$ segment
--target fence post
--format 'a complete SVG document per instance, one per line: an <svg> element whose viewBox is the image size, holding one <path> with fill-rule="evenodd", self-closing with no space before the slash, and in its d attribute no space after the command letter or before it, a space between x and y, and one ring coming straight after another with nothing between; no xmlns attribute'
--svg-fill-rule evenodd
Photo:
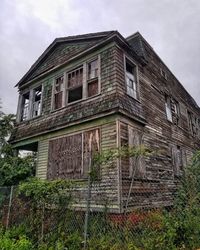
<svg viewBox="0 0 200 250"><path fill-rule="evenodd" d="M9 203L7 216L6 225L6 231L8 229L10 216L11 207L12 203L13 193L13 186L11 186L10 192Z"/></svg>
<svg viewBox="0 0 200 250"><path fill-rule="evenodd" d="M89 144L89 153L90 151L89 165L88 182L88 186L87 203L85 217L84 234L84 250L87 248L88 232L89 217L90 207L91 191L91 185L92 187L91 178L91 174L92 152L92 138L90 135Z"/></svg>

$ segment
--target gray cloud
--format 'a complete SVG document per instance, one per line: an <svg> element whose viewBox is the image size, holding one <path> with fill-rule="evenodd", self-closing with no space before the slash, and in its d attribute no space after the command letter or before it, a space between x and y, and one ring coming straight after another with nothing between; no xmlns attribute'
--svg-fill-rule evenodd
<svg viewBox="0 0 200 250"><path fill-rule="evenodd" d="M14 86L51 42L57 37L106 30L118 30L122 35L127 36L139 30L171 70L197 102L200 106L200 81L199 77L200 59L200 0L164 0L160 1L156 0L126 0L122 1L118 0L59 0L55 1L47 0L1 0L0 25L0 96L3 102L3 107L5 112L16 112L17 98L17 89L13 89Z"/></svg>

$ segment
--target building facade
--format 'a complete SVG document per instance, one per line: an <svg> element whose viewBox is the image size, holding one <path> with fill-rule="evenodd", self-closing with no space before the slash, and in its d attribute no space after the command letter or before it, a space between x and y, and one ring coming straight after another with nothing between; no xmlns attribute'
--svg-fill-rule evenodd
<svg viewBox="0 0 200 250"><path fill-rule="evenodd" d="M125 39L118 31L109 31L55 39L54 41L38 59L17 85L19 92L19 98L17 114L17 123L9 141L17 149L37 151L37 162L36 177L52 180L58 178L77 180L83 184L74 192L79 201L77 206L84 208L86 204L88 170L90 163L91 153L107 150L124 146L136 146L142 144L154 150L159 150L159 154L145 158L141 157L135 162L133 158L116 159L112 164L99 166L99 177L91 191L91 205L96 209L101 209L106 205L113 211L120 213L137 207L168 206L172 204L173 195L176 185L180 178L193 153L200 148L200 109L196 103L143 37L138 32Z"/></svg>

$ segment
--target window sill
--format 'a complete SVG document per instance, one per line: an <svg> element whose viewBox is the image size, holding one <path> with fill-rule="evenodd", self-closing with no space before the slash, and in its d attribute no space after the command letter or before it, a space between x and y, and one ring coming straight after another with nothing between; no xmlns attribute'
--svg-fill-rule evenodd
<svg viewBox="0 0 200 250"><path fill-rule="evenodd" d="M94 99L94 100L98 98L101 94L102 93L99 93L95 95L90 97L75 101L67 104L63 107L59 108L60 109L51 110L51 113L53 113L61 110L74 105L79 103L83 103L82 102L86 103Z"/></svg>
<svg viewBox="0 0 200 250"><path fill-rule="evenodd" d="M132 98L134 100L140 104L141 104L141 101L138 99L134 97L127 93L126 92L127 96L128 96Z"/></svg>
<svg viewBox="0 0 200 250"><path fill-rule="evenodd" d="M22 125L20 124L25 124L25 123L39 119L42 115L42 114L39 115L35 117L31 118L30 118L26 120L18 122L16 123L18 124Z"/></svg>

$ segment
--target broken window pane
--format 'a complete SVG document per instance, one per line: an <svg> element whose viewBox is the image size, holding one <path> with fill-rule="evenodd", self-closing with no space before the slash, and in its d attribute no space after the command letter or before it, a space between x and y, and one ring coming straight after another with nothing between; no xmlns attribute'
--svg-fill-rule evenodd
<svg viewBox="0 0 200 250"><path fill-rule="evenodd" d="M172 115L171 106L171 102L170 97L166 95L165 98L165 105L167 118L171 123L172 121Z"/></svg>
<svg viewBox="0 0 200 250"><path fill-rule="evenodd" d="M97 59L93 61L89 63L88 64L88 79L92 79L98 77L98 61Z"/></svg>
<svg viewBox="0 0 200 250"><path fill-rule="evenodd" d="M33 91L34 96L33 97L33 115L31 116L35 117L40 115L41 111L41 98L42 90L42 86L40 86L36 88Z"/></svg>
<svg viewBox="0 0 200 250"><path fill-rule="evenodd" d="M130 64L127 61L126 64L126 81L127 89L127 93L134 98L137 99L137 87L135 75L135 67Z"/></svg>
<svg viewBox="0 0 200 250"><path fill-rule="evenodd" d="M81 68L83 67L79 68L69 73L68 74L68 88L76 87L82 85L83 83L83 68Z"/></svg>
<svg viewBox="0 0 200 250"><path fill-rule="evenodd" d="M67 102L69 103L82 99L83 95L83 68L81 67L69 73L68 74L68 98Z"/></svg>
<svg viewBox="0 0 200 250"><path fill-rule="evenodd" d="M27 120L29 117L29 112L30 106L29 108L30 98L30 92L27 93L22 95L22 102L21 117L21 121Z"/></svg>
<svg viewBox="0 0 200 250"><path fill-rule="evenodd" d="M64 84L64 80L63 76L61 76L55 80L55 86L54 101L54 109L58 109L62 107L63 105L63 94Z"/></svg>

